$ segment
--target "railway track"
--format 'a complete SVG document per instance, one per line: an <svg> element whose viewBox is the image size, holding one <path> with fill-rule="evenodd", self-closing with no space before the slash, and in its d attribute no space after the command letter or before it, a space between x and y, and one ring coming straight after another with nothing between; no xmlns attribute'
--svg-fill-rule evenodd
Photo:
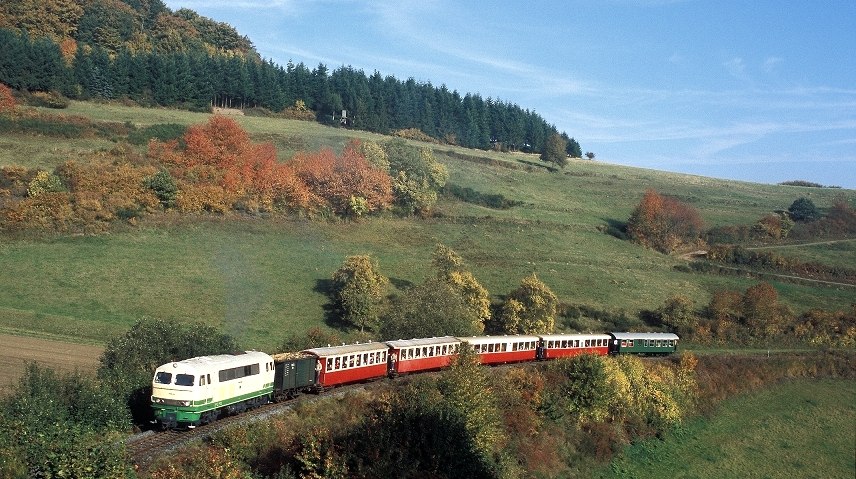
<svg viewBox="0 0 856 479"><path fill-rule="evenodd" d="M125 442L126 452L131 462L138 471L145 471L155 464L158 459L195 442L204 442L223 429L241 424L247 424L263 420L271 416L283 413L291 409L301 402L312 401L340 396L352 391L369 388L374 385L384 383L387 379L378 379L365 383L340 386L318 395L301 395L293 399L267 405L235 415L224 417L212 423L191 429L163 431L148 431L128 437ZM514 367L536 367L543 362L525 362L521 363L500 364L491 366L492 369L504 369ZM661 361L667 358L652 357L645 360ZM437 371L420 374L438 374Z"/></svg>
<svg viewBox="0 0 856 479"><path fill-rule="evenodd" d="M341 387L319 396L313 395L301 395L296 398L276 403L267 404L258 408L235 415L224 417L212 423L191 429L160 431L148 431L131 436L125 440L126 453L137 471L145 471L155 464L158 459L195 442L202 442L209 439L218 432L224 429L241 424L247 424L266 419L271 416L283 413L293 408L298 403L343 395L348 392L364 388L367 384L355 384Z"/></svg>

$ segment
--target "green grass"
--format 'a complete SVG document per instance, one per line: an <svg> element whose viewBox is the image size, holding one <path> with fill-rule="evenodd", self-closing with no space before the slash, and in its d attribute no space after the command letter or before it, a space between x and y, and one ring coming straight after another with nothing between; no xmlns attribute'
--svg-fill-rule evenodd
<svg viewBox="0 0 856 479"><path fill-rule="evenodd" d="M523 277L534 272L566 303L589 305L601 310L625 311L633 317L640 309L655 309L674 294L684 294L703 307L716 289L743 290L758 282L749 278L685 273L674 269L683 261L639 247L601 232L605 225L625 222L647 187L674 194L697 207L709 225L753 222L768 211L785 208L804 193L801 188L735 182L585 161L573 161L562 171L553 174L540 167L537 156L468 150L443 146L437 148L437 158L451 170L450 182L486 194L500 194L523 205L502 211L443 198L437 208L441 216L429 219L368 218L358 223L294 220L149 217L137 228L125 227L97 237L76 236L37 240L0 238L0 329L59 335L90 341L103 341L143 317L202 321L235 335L247 348L273 349L286 335L324 324L326 282L348 254L371 254L378 259L381 271L399 285L422 281L430 272L430 254L438 241L456 250L496 300L518 286ZM378 135L282 119L238 117L256 141L274 141L283 160L296 148L342 147L350 137L384 139ZM159 123L193 124L207 121L207 114L73 102L65 113L87 116L96 121L130 122L142 127ZM852 290L775 282L782 301L797 312L810 308L847 309L852 301ZM112 147L110 143L36 139L24 136L1 139L15 143L9 149L26 146L42 166L67 160L69 151ZM482 165L446 155L446 150L508 163L515 168ZM813 190L813 202L824 207L845 190ZM14 163L0 155L0 164ZM844 257L853 268L853 257Z"/></svg>
<svg viewBox="0 0 856 479"><path fill-rule="evenodd" d="M852 268L856 263L856 239L850 239L848 240L842 240L801 245L797 244L785 246L771 247L763 248L762 250L774 251L782 255L799 258L803 261L810 262L816 262L828 265L850 265Z"/></svg>
<svg viewBox="0 0 856 479"><path fill-rule="evenodd" d="M663 441L651 440L628 447L623 454L594 477L646 478L659 477L714 478L852 478L856 469L853 450L856 443L856 382L844 380L827 380L817 381L801 380L784 383L771 388L725 401L712 418L692 420L679 431L669 435Z"/></svg>
<svg viewBox="0 0 856 479"><path fill-rule="evenodd" d="M113 148L115 144L106 139L94 138L83 138L71 140L66 139L58 140L54 138L14 134L0 136L0 166L13 165L31 168L39 168L50 171L60 164L70 160L75 160L86 156L94 151Z"/></svg>

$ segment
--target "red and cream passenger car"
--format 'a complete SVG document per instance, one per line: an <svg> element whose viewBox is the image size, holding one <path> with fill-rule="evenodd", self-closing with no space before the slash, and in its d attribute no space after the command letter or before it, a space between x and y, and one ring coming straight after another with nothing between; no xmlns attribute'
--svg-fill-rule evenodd
<svg viewBox="0 0 856 479"><path fill-rule="evenodd" d="M390 341L385 342L389 346L390 364L390 371L391 375L436 370L448 367L453 357L457 354L461 342L458 338L450 336L441 337Z"/></svg>
<svg viewBox="0 0 856 479"><path fill-rule="evenodd" d="M609 351L610 336L606 334L555 334L551 335L542 335L542 348L539 359L552 359L572 357L582 354L588 354L607 355Z"/></svg>
<svg viewBox="0 0 856 479"><path fill-rule="evenodd" d="M541 339L537 336L515 335L509 336L483 336L458 338L463 342L468 343L479 356L482 364L500 364L536 360L536 352Z"/></svg>
<svg viewBox="0 0 856 479"><path fill-rule="evenodd" d="M317 376L317 383L321 388L385 377L387 373L387 362L388 346L380 342L372 342L368 343L307 349L302 352L316 356L318 360L316 366Z"/></svg>

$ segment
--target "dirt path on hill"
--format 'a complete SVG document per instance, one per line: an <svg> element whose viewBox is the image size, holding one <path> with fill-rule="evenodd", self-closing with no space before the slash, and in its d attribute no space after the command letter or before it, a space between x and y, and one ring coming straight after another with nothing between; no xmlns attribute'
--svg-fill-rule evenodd
<svg viewBox="0 0 856 479"><path fill-rule="evenodd" d="M777 245L773 245L753 247L748 247L745 249L750 250L777 249L780 248L796 248L805 246L828 245L840 243L856 242L856 238L851 238L849 239L845 239L824 241L807 243L798 243Z"/></svg>
<svg viewBox="0 0 856 479"><path fill-rule="evenodd" d="M5 395L11 392L25 370L27 364L34 361L45 367L49 367L59 372L71 372L78 370L85 374L94 376L103 347L99 346L70 343L53 340L0 334L0 395Z"/></svg>
<svg viewBox="0 0 856 479"><path fill-rule="evenodd" d="M793 279L821 284L833 286L840 286L852 288L856 288L854 284L815 279L800 276L771 272L762 271L746 268L741 268L719 264L717 262L716 267L737 272L770 277L786 279ZM794 248L806 246L825 245L850 242L856 241L856 238L833 240L808 243L803 243L754 247L747 247L746 250L755 250L785 248ZM680 254L678 258L687 261L694 261L705 258L708 251L702 250Z"/></svg>

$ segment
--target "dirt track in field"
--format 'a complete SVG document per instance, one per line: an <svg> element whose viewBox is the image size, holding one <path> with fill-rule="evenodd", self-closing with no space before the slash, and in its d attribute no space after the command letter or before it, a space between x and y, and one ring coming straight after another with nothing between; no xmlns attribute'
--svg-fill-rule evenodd
<svg viewBox="0 0 856 479"><path fill-rule="evenodd" d="M77 370L94 376L103 347L90 345L77 344L51 340L0 334L0 396L10 393L25 370L27 364L34 361L45 367L49 367L59 372L72 372Z"/></svg>

